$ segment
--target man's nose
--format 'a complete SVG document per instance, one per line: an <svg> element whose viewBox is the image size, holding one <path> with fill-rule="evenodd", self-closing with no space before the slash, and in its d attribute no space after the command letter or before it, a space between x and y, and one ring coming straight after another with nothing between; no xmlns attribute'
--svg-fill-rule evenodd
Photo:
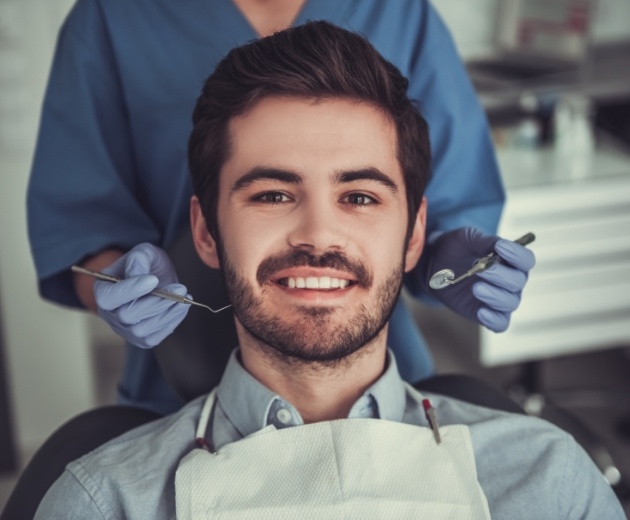
<svg viewBox="0 0 630 520"><path fill-rule="evenodd" d="M343 249L347 246L349 229L344 225L340 216L331 205L312 203L301 204L299 211L294 214L295 221L288 239L290 247L309 250L314 253L323 253L327 251Z"/></svg>

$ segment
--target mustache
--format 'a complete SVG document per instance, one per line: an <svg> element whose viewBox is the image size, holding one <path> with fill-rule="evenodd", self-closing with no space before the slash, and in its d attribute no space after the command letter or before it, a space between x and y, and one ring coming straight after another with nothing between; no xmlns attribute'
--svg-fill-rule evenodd
<svg viewBox="0 0 630 520"><path fill-rule="evenodd" d="M373 275L363 264L358 261L352 260L344 254L340 252L327 252L321 255L315 255L303 250L294 250L286 253L283 253L269 257L262 261L257 270L257 281L261 286L265 283L278 271L289 268L306 266L316 268L331 268L346 272L352 275L357 281L357 283L361 288L368 289L372 286L373 280Z"/></svg>

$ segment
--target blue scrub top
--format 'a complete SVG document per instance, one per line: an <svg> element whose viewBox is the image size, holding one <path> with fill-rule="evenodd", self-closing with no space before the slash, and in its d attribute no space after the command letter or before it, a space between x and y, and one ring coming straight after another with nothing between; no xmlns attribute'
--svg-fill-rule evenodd
<svg viewBox="0 0 630 520"><path fill-rule="evenodd" d="M80 306L73 287L69 266L110 246L126 250L143 241L167 248L188 222L189 199L192 193L186 158L187 141L192 125L190 116L204 80L230 49L258 37L232 0L78 0L61 29L46 94L28 193L28 217L29 235L42 297L67 305ZM410 80L409 96L416 100L429 125L433 160L431 178L426 191L428 202L427 233L472 225L487 233L495 233L504 200L504 193L489 134L487 122L446 27L429 2L418 0L308 0L294 24L323 19L362 34ZM181 406L161 377L152 352L130 347L120 390L123 401L168 413ZM433 373L432 361L408 311L399 301L391 320L389 342L396 355L404 379L415 381Z"/></svg>

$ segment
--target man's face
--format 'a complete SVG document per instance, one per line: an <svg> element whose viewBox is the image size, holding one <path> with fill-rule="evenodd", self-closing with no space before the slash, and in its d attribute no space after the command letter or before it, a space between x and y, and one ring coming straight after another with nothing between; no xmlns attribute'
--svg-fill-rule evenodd
<svg viewBox="0 0 630 520"><path fill-rule="evenodd" d="M266 98L230 123L231 155L221 170L219 186L218 225L222 244L205 252L197 245L203 259L213 267L221 267L237 319L248 334L286 356L307 361L336 361L354 352L383 331L401 288L403 270L412 268L420 254L424 228L424 203L408 249L405 243L408 217L403 176L397 157L397 139L394 125L381 111L367 104L338 99L318 101L289 98ZM198 207L193 204L193 228L212 244Z"/></svg>

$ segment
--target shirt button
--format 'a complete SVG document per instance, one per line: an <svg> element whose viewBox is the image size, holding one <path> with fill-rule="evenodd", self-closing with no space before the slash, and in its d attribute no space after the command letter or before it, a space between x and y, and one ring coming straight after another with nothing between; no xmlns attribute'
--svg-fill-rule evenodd
<svg viewBox="0 0 630 520"><path fill-rule="evenodd" d="M284 408L282 408L277 411L276 416L279 421L283 424L287 424L291 421L292 417L291 412Z"/></svg>

